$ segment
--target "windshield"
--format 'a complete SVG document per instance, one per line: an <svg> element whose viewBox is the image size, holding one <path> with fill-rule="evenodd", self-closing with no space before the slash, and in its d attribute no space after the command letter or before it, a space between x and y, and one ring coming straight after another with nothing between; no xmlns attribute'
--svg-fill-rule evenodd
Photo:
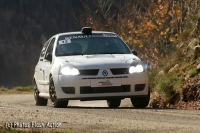
<svg viewBox="0 0 200 133"><path fill-rule="evenodd" d="M100 54L130 54L131 52L127 45L116 35L114 34L99 34L85 35L81 34L79 35L75 34L77 35L68 35L60 36L57 43L56 55L59 56L77 55L81 55Z"/></svg>

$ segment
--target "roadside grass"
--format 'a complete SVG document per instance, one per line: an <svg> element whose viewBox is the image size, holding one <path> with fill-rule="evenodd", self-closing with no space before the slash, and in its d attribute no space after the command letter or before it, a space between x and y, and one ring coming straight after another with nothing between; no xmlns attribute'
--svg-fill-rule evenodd
<svg viewBox="0 0 200 133"><path fill-rule="evenodd" d="M163 100L169 100L169 99L175 92L173 88L173 85L176 78L172 75L165 75L158 83L156 86L156 89L161 97L162 97Z"/></svg>
<svg viewBox="0 0 200 133"><path fill-rule="evenodd" d="M181 85L183 81L184 81L186 80L182 77L180 78L178 78L175 83L174 82L173 88L176 92L180 91Z"/></svg>
<svg viewBox="0 0 200 133"><path fill-rule="evenodd" d="M45 133L47 131L42 130L27 130L27 131L18 129L10 128L0 127L0 132L3 133ZM73 133L72 130L66 129L63 131L55 131L57 130L53 131L50 131L52 133ZM48 130L47 133L48 132L49 132Z"/></svg>
<svg viewBox="0 0 200 133"><path fill-rule="evenodd" d="M72 131L70 130L65 130L64 133L72 133Z"/></svg>
<svg viewBox="0 0 200 133"><path fill-rule="evenodd" d="M148 75L149 82L149 86L152 90L156 84L157 78L156 80L157 73L158 75L158 71L159 70L155 69L151 71L150 71Z"/></svg>
<svg viewBox="0 0 200 133"><path fill-rule="evenodd" d="M2 133L25 133L23 132L19 132L14 129L8 128L1 128L0 131Z"/></svg>
<svg viewBox="0 0 200 133"><path fill-rule="evenodd" d="M193 77L198 73L196 69L194 67L193 69L189 71L189 77Z"/></svg>
<svg viewBox="0 0 200 133"><path fill-rule="evenodd" d="M0 94L29 94L33 93L33 86L20 86L9 88L7 88L3 86L1 87L0 88Z"/></svg>

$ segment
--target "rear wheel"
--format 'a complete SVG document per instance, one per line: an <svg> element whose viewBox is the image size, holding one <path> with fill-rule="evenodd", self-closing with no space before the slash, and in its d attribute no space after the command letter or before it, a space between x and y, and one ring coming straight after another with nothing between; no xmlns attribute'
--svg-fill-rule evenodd
<svg viewBox="0 0 200 133"><path fill-rule="evenodd" d="M39 97L39 91L37 87L37 85L35 82L34 89L34 94L35 104L38 106L47 106L48 100L48 99L43 98Z"/></svg>
<svg viewBox="0 0 200 133"><path fill-rule="evenodd" d="M147 97L141 97L135 98L131 98L131 101L134 107L137 108L144 108L148 106L150 98L150 90L149 88Z"/></svg>
<svg viewBox="0 0 200 133"><path fill-rule="evenodd" d="M50 98L54 107L57 108L66 108L68 104L68 101L58 101L56 94L54 83L52 76L50 79L49 92Z"/></svg>
<svg viewBox="0 0 200 133"><path fill-rule="evenodd" d="M107 100L107 105L111 108L115 108L119 107L121 103L121 99L109 99L111 100Z"/></svg>

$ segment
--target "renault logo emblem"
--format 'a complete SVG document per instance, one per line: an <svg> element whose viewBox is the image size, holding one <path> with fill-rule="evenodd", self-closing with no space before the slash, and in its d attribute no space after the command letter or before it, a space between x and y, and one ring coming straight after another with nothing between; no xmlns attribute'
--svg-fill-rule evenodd
<svg viewBox="0 0 200 133"><path fill-rule="evenodd" d="M108 74L109 73L105 70L103 70L102 74L104 75L102 76L107 76Z"/></svg>

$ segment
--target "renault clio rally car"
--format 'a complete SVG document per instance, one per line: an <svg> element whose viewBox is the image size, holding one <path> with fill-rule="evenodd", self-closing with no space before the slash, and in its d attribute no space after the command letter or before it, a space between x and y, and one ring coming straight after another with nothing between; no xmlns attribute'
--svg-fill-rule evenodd
<svg viewBox="0 0 200 133"><path fill-rule="evenodd" d="M92 31L92 28L88 27L83 27L81 32L70 32L57 34L50 38L43 46L37 65L36 65L33 79L34 87L34 94L35 104L39 106L46 106L49 98L55 108L66 108L69 100L79 100L83 101L92 100L107 100L108 107L114 108L119 107L122 99L129 98L135 108L144 108L148 105L150 97L150 91L148 85L148 79L147 68L145 68L141 61L137 56L137 52L131 50L125 42L116 34L112 32L96 31Z"/></svg>

